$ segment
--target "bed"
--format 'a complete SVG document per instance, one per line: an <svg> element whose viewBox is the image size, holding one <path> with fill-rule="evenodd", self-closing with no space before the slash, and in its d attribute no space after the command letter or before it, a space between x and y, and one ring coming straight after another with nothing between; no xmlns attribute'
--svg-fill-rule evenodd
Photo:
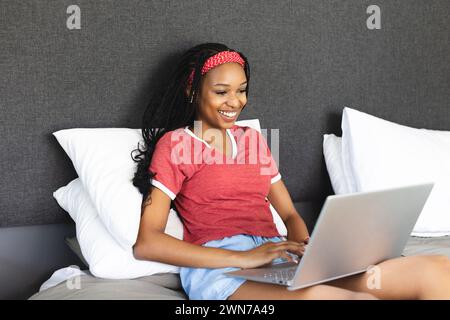
<svg viewBox="0 0 450 320"><path fill-rule="evenodd" d="M247 55L252 66L249 105L241 116L245 119L260 119L261 128L280 129L279 167L286 185L299 211L312 231L324 199L333 192L323 155L323 135L327 133L341 134L342 107L349 106L410 127L449 130L450 72L450 26L447 22L450 3L444 0L411 3L407 1L378 1L383 12L381 29L369 29L366 20L371 16L359 0L330 4L326 1L284 1L259 3L215 0L173 1L141 1L130 4L119 1L85 2L73 6L46 0L38 3L31 1L5 1L2 5L3 17L0 21L0 44L2 48L0 70L2 81L0 85L0 168L2 173L0 191L0 299L185 299L177 274L158 274L130 280L101 279L92 276L77 254L67 244L65 239L75 237L75 225L65 211L59 207L52 195L55 190L78 176L72 164L51 133L68 128L138 128L150 95L167 75L166 71L184 49L206 41L217 41L239 49ZM449 254L450 242L448 237L434 238L411 238L403 254ZM39 288L58 270L77 265L83 270L81 290L69 290L67 280L40 292Z"/></svg>
<svg viewBox="0 0 450 320"><path fill-rule="evenodd" d="M31 300L47 300L62 299L67 300L116 299L122 300L126 299L141 300L184 300L188 299L184 292L178 274L160 274L128 280L121 280L101 279L91 275L88 270L83 270L87 273L80 276L79 288L70 285L70 279L59 283L54 286L36 293L29 298ZM419 255L446 255L450 258L450 236L431 238L410 237L403 253L404 256ZM77 251L75 242L72 238L72 245Z"/></svg>
<svg viewBox="0 0 450 320"><path fill-rule="evenodd" d="M80 289L75 289L68 284L68 280L60 283L52 287L37 293L30 297L29 300L188 300L182 288L179 276L175 274L160 274L142 277L137 279L121 280L101 279L91 275L87 270L87 275L80 275Z"/></svg>

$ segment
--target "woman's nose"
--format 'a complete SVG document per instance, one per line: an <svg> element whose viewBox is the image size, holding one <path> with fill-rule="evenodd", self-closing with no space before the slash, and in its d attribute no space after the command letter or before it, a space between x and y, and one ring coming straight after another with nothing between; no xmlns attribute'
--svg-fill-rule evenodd
<svg viewBox="0 0 450 320"><path fill-rule="evenodd" d="M227 102L227 104L231 107L235 108L239 108L241 105L241 103L238 97L234 95L232 96L231 96Z"/></svg>

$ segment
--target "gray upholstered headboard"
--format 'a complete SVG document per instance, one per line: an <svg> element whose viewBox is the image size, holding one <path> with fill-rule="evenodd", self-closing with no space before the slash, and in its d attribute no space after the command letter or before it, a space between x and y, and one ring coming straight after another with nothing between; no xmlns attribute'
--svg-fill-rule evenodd
<svg viewBox="0 0 450 320"><path fill-rule="evenodd" d="M45 224L67 226L70 220L52 197L52 192L77 176L73 167L51 134L58 129L77 127L139 127L141 116L152 91L160 85L172 63L185 49L202 42L221 42L244 53L250 61L251 77L249 103L241 118L259 118L263 128L279 128L281 141L279 167L294 201L319 203L332 192L322 155L322 134L330 132L340 134L341 108L348 106L406 125L438 129L450 129L450 26L448 22L450 4L447 0L349 1L241 1L219 0L161 1L21 1L3 0L0 13L0 149L1 182L0 187L0 235L10 234L16 226L35 228ZM15 243L2 244L1 260L12 260ZM62 260L57 257L48 259L52 267L68 262L72 257ZM374 3L381 9L380 15L367 9ZM4 275L15 268L1 270L1 280L11 277ZM50 269L38 271L41 278L52 273ZM381 29L369 29L367 25L375 25L381 19ZM2 297L16 297L20 295L4 293Z"/></svg>

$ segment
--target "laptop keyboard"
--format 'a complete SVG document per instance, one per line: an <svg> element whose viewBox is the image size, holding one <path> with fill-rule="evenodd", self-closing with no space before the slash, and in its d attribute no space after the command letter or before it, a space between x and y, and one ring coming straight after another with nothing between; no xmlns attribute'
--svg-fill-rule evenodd
<svg viewBox="0 0 450 320"><path fill-rule="evenodd" d="M275 270L267 272L263 275L264 278L273 281L271 282L283 283L293 279L297 268L296 266L294 267L279 270Z"/></svg>

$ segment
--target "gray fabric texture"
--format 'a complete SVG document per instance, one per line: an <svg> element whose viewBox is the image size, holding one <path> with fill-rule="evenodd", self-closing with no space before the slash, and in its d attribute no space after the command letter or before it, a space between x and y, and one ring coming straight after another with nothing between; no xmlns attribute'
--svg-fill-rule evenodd
<svg viewBox="0 0 450 320"><path fill-rule="evenodd" d="M79 288L67 284L70 279L46 290L37 293L30 297L29 300L186 300L187 298L182 288L180 278L178 274L160 274L129 280L120 280L100 279L89 274L80 276L80 283Z"/></svg>
<svg viewBox="0 0 450 320"><path fill-rule="evenodd" d="M369 30L366 25L368 0L328 1L324 0L304 1L285 0L260 2L255 1L207 0L177 1L77 1L81 11L81 30L70 30L66 28L67 8L72 2L62 1L23 1L3 0L0 12L0 148L0 227L65 222L70 221L51 196L52 192L77 176L72 164L51 134L56 130L77 127L139 127L142 114L152 91L158 89L176 58L186 49L203 42L222 42L243 52L250 59L251 75L249 101L241 119L260 118L262 128L279 129L280 143L279 169L294 201L321 201L332 192L322 155L322 135L327 132L339 134L342 106L349 106L405 125L435 129L450 129L450 62L450 2L446 0L421 1L417 0L377 1L382 11L381 30Z"/></svg>
<svg viewBox="0 0 450 320"><path fill-rule="evenodd" d="M446 237L428 238L414 237L410 237L408 242L402 255L408 256L417 255L447 255L450 259L450 236L444 236Z"/></svg>

